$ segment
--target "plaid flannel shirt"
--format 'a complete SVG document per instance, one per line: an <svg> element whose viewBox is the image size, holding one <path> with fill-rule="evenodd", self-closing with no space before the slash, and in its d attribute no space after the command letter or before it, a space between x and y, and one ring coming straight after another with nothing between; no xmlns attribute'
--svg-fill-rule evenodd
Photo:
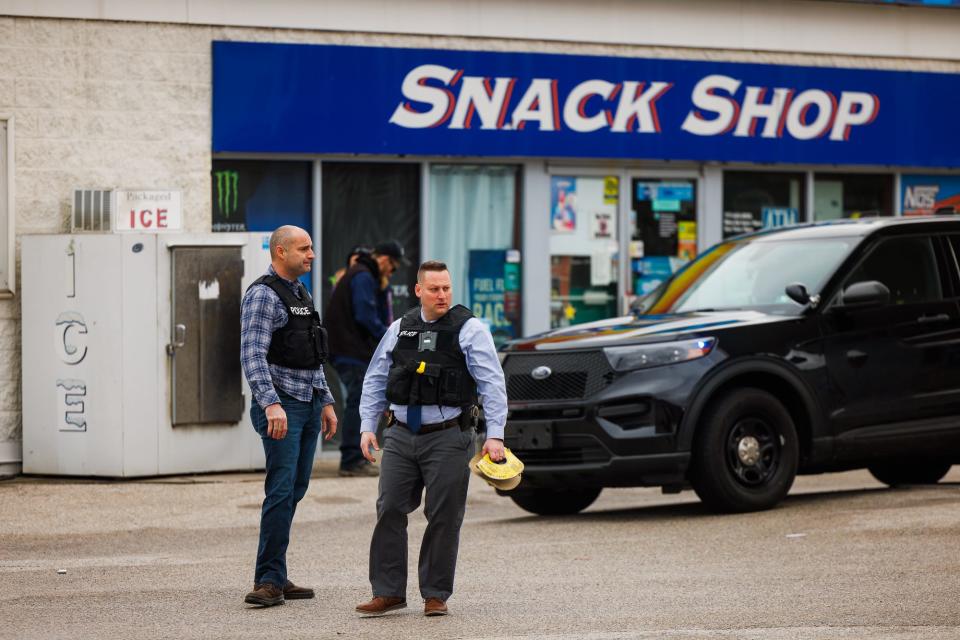
<svg viewBox="0 0 960 640"><path fill-rule="evenodd" d="M275 386L304 403L312 400L314 389L320 394L324 405L332 404L334 400L328 388L322 368L311 370L287 368L267 362L267 354L274 331L284 326L288 321L288 311L278 295L268 286L259 285L248 288L241 302L241 365L256 402L263 408L280 401ZM299 298L299 283L280 278L282 282ZM271 265L267 273L271 275L277 275Z"/></svg>

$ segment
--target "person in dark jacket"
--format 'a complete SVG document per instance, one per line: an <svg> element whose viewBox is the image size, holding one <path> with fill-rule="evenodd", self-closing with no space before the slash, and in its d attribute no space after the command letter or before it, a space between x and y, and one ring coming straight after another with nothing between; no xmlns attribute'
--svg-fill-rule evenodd
<svg viewBox="0 0 960 640"><path fill-rule="evenodd" d="M378 475L377 468L366 461L360 450L360 421L359 408L364 375L376 347L386 330L390 320L389 297L383 284L401 264L409 264L402 247L395 239L375 245L372 253L359 253L355 262L337 284L324 315L324 324L329 332L330 362L346 388L345 410L341 427L341 457L339 474L345 477Z"/></svg>
<svg viewBox="0 0 960 640"><path fill-rule="evenodd" d="M332 291L347 272L357 261L361 255L371 254L373 251L373 246L362 243L353 246L350 250L346 257L345 266L337 270L329 279Z"/></svg>

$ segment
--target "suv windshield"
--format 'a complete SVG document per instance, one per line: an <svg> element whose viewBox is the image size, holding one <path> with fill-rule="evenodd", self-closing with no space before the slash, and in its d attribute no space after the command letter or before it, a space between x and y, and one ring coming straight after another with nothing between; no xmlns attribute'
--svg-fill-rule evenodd
<svg viewBox="0 0 960 640"><path fill-rule="evenodd" d="M767 312L789 314L798 312L802 307L785 294L786 285L797 283L804 284L811 295L818 293L835 269L859 239L845 237L796 240L777 240L761 236L731 241L720 244L700 256L652 292L638 301L634 308L636 314L655 314L728 309L757 308Z"/></svg>

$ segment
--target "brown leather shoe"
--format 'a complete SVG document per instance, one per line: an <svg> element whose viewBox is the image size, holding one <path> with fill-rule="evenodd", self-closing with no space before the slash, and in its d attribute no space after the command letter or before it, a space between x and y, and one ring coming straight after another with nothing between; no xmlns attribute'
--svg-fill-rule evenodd
<svg viewBox="0 0 960 640"><path fill-rule="evenodd" d="M425 600L424 611L424 616L442 616L448 614L448 609L444 601L438 598L428 598Z"/></svg>
<svg viewBox="0 0 960 640"><path fill-rule="evenodd" d="M288 580L283 589L283 595L285 599L311 599L315 597L314 590L310 588L300 587L289 581Z"/></svg>
<svg viewBox="0 0 960 640"><path fill-rule="evenodd" d="M254 590L246 595L244 601L248 604L258 605L266 607L284 604L284 594L282 590L275 585L268 583L255 584Z"/></svg>
<svg viewBox="0 0 960 640"><path fill-rule="evenodd" d="M365 616L379 616L391 611L407 607L405 598L375 596L369 601L356 606L355 610Z"/></svg>

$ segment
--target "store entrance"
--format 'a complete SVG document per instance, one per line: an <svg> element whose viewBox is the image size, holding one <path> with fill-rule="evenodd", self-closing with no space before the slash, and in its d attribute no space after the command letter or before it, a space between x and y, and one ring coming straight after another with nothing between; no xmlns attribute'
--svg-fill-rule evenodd
<svg viewBox="0 0 960 640"><path fill-rule="evenodd" d="M635 174L624 172L590 175L585 171L551 175L550 242L551 277L551 327L555 328L615 317L622 314L635 299L648 293L696 256L698 244L698 177L694 174L668 172ZM622 255L629 259L624 265Z"/></svg>
<svg viewBox="0 0 960 640"><path fill-rule="evenodd" d="M390 284L393 300L393 317L397 318L405 311L417 303L414 290L419 262L421 190L420 165L405 163L373 163L323 162L322 167L322 250L323 308L329 302L334 276L345 264L348 253L357 244L373 245L388 240L397 240L404 248L411 264L407 267L401 266L391 279Z"/></svg>

